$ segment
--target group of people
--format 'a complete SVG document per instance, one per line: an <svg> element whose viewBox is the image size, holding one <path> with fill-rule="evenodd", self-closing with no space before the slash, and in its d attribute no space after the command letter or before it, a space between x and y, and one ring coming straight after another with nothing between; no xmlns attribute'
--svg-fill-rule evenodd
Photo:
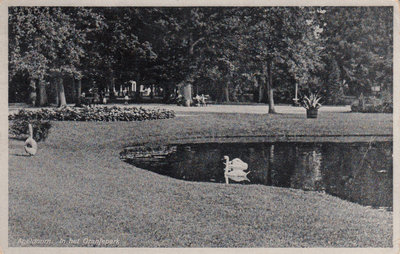
<svg viewBox="0 0 400 254"><path fill-rule="evenodd" d="M103 91L99 93L97 89L90 89L89 91L92 95L93 93L93 97L94 98L86 99L86 95L84 92L81 94L81 98L88 104L101 104L99 103L107 104L108 102L108 98L107 94Z"/></svg>
<svg viewBox="0 0 400 254"><path fill-rule="evenodd" d="M194 101L197 106L206 106L206 98L203 93L200 97L200 95L196 95L194 98Z"/></svg>

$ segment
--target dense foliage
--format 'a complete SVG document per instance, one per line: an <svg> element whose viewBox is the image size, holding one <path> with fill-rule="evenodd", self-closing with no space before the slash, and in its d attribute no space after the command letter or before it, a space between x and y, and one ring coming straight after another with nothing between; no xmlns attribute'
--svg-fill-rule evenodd
<svg viewBox="0 0 400 254"><path fill-rule="evenodd" d="M175 89L192 83L195 94L209 94L213 101L242 101L249 97L258 102L268 102L273 113L274 98L279 102L291 102L295 95L295 84L301 93L316 92L321 94L325 104L340 104L344 95L372 94L372 87L380 86L381 91L392 92L393 32L393 7L201 7L171 8L122 8L114 7L100 8L78 7L11 7L9 11L10 95L11 100L27 99L30 91L36 91L38 104L45 105L49 100L61 105L75 100L81 85L83 90L95 86L101 89L108 88L134 80L140 85L148 86L153 84L163 88L165 101L169 100Z"/></svg>
<svg viewBox="0 0 400 254"><path fill-rule="evenodd" d="M45 108L33 111L31 110L21 110L14 114L9 115L9 120L42 120L65 121L137 121L161 119L173 118L175 115L174 111L163 109L148 109L132 107L119 107L115 106L111 107L99 106L84 106L82 108L72 107L50 108L52 109Z"/></svg>
<svg viewBox="0 0 400 254"><path fill-rule="evenodd" d="M387 92L392 93L393 83L393 12L392 8L378 8L370 7L358 8L354 7L346 8L335 8L331 7L326 9L326 15L324 15L324 37L326 38L324 50L322 55L325 64L323 72L320 75L323 85L321 89L328 102L337 102L345 94L358 96L362 93L365 95L371 94L371 90L373 86L379 86L383 93Z"/></svg>

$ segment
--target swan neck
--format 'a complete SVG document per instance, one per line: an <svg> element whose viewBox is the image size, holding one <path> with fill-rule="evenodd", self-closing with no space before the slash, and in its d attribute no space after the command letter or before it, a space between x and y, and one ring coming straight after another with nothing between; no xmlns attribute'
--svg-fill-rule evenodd
<svg viewBox="0 0 400 254"><path fill-rule="evenodd" d="M33 138L33 128L31 124L28 124L29 132L30 139L31 138Z"/></svg>

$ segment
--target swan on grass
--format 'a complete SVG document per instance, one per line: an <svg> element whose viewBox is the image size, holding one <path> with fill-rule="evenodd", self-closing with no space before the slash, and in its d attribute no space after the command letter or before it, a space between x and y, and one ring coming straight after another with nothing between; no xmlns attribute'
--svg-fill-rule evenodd
<svg viewBox="0 0 400 254"><path fill-rule="evenodd" d="M25 141L24 148L26 152L27 153L32 156L33 155L35 155L37 151L37 144L35 140L33 138L33 129L31 124L28 125L29 129L29 136L27 140Z"/></svg>
<svg viewBox="0 0 400 254"><path fill-rule="evenodd" d="M229 184L229 179L231 179L238 182L243 181L250 181L247 177L248 172L243 172L248 169L248 164L244 162L240 159L236 158L231 161L230 161L228 156L224 156L225 171L224 173L225 179L227 184Z"/></svg>

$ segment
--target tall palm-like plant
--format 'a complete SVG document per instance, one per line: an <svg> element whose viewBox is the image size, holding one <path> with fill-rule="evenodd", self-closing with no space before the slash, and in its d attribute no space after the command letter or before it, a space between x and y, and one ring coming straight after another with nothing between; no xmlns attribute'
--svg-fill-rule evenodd
<svg viewBox="0 0 400 254"><path fill-rule="evenodd" d="M310 110L315 109L319 109L322 105L322 104L318 102L320 101L322 97L318 96L317 94L311 93L309 97L308 96L304 96L302 102L301 100L301 104L305 109Z"/></svg>

